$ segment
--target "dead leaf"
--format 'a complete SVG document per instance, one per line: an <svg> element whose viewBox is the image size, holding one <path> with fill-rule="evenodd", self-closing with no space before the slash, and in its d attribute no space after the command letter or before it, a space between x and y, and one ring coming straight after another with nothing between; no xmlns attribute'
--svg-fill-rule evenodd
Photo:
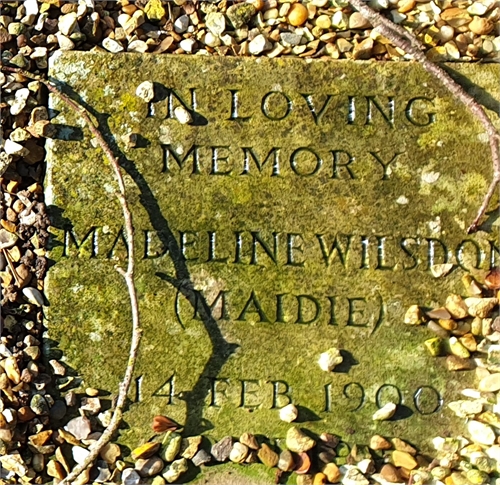
<svg viewBox="0 0 500 485"><path fill-rule="evenodd" d="M489 272L485 279L485 285L490 289L496 290L500 289L500 268L498 267L496 268L495 268Z"/></svg>
<svg viewBox="0 0 500 485"><path fill-rule="evenodd" d="M152 427L156 433L160 433L168 431L174 431L180 427L176 422L165 416L158 415L154 417Z"/></svg>

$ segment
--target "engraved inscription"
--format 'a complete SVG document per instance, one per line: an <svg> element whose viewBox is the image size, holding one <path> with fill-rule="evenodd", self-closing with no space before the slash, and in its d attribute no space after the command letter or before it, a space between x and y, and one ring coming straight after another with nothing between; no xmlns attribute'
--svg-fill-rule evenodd
<svg viewBox="0 0 500 485"><path fill-rule="evenodd" d="M464 274L481 275L500 264L500 249L494 213L479 233L466 236L467 223L472 219L491 176L488 151L472 118L420 67L411 63L330 63L317 60L187 56L134 56L134 76L122 75L122 58L99 53L67 52L55 58L50 76L75 92L83 92L109 136L114 137L134 220L136 283L144 333L121 441L129 447L148 440L150 416L165 414L183 425L186 435L205 434L212 440L249 431L275 438L284 437L290 425L279 420L279 409L293 402L299 410L298 423L318 435L326 430L351 443L367 443L372 435L398 436L425 451L429 428L443 436L457 425L446 403L459 398L458 386L467 384L468 372L450 380L444 357L431 357L423 343L430 335L428 329L404 324L405 309L418 303L425 310L439 307L450 293L461 293ZM47 281L49 334L89 384L115 391L127 362L122 347L130 335L125 286L113 267L125 265L128 247L111 171L76 115L55 98L50 101L55 123L79 128L82 138L47 140L49 200L53 214L50 257L54 262ZM466 66L456 64L452 68L478 86L476 95L500 99L498 83L499 65ZM317 364L321 354L332 348L338 349L343 361L329 373ZM375 423L373 414L389 402L398 404L393 419ZM146 80L154 82L154 98L148 103L136 95L137 86ZM191 122L182 124L174 114L180 106L191 114ZM134 148L122 142L130 132L138 136ZM94 362L113 362L113 366L96 366ZM476 75L474 69L486 70L488 75ZM93 349L89 364L85 349Z"/></svg>

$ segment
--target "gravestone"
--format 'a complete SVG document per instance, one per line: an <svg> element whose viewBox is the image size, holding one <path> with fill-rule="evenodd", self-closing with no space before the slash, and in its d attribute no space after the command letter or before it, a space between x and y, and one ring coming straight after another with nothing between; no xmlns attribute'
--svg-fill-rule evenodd
<svg viewBox="0 0 500 485"><path fill-rule="evenodd" d="M437 83L415 63L324 62L295 59L253 59L70 52L53 56L49 74L67 93L90 110L121 161L134 218L138 293L144 336L121 441L132 447L150 436L152 416L162 413L186 425L186 434L205 433L214 439L248 432L281 438L290 426L279 419L278 410L291 401L299 407L299 425L316 432L331 431L349 442L366 442L373 433L404 438L426 449L433 436L457 431L460 426L446 407L472 375L447 372L443 358L431 358L422 343L433 335L425 328L403 324L404 311L413 303L430 308L441 306L449 293L462 292L461 276L488 271L500 258L493 213L477 235L465 235L487 188L491 172L488 144L477 121ZM127 362L131 327L126 287L113 266L125 264L126 252L121 211L109 163L80 119L52 96L53 121L59 125L58 139L48 141L47 197L54 223L47 293L50 302L47 325L51 342L64 352L66 362L85 379L85 384L115 393ZM499 65L452 65L447 67L484 103L498 124ZM334 346L342 350L343 363L330 373L319 369L318 356ZM390 421L373 422L373 412L391 400L400 406ZM148 103L135 93L144 81L154 82L154 98ZM444 263L455 263L451 273L437 279L432 273ZM125 144L124 135L137 134L136 147ZM191 119L188 124L178 121L187 113Z"/></svg>

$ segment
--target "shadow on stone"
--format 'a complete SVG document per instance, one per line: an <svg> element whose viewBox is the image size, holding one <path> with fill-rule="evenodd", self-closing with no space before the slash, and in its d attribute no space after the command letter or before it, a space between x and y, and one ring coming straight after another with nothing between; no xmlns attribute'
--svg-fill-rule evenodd
<svg viewBox="0 0 500 485"><path fill-rule="evenodd" d="M315 413L313 411L306 407L298 405L297 407L298 411L298 417L295 422L300 423L302 423L321 420L322 418Z"/></svg>
<svg viewBox="0 0 500 485"><path fill-rule="evenodd" d="M343 359L342 363L335 367L333 371L335 373L341 373L345 374L349 373L352 367L359 364L359 363L354 357L351 352L348 351L341 348L340 353Z"/></svg>
<svg viewBox="0 0 500 485"><path fill-rule="evenodd" d="M214 426L203 418L203 407L205 399L210 391L211 382L208 377L217 376L225 363L238 347L236 344L230 344L225 340L206 300L203 294L195 289L188 269L178 243L153 193L143 176L137 169L134 163L126 158L118 146L108 125L109 114L104 114L97 112L80 97L75 91L65 84L59 83L61 90L69 97L78 103L90 113L98 123L98 128L118 160L121 166L134 181L140 191L140 201L147 212L153 229L158 232L161 242L168 250L174 265L174 275L157 273L157 276L178 290L188 301L197 312L203 322L212 345L212 352L207 361L204 368L192 390L179 397L186 402L187 408L186 412L187 418L184 428L187 435L200 433ZM156 90L159 100L166 98L168 93L165 88Z"/></svg>

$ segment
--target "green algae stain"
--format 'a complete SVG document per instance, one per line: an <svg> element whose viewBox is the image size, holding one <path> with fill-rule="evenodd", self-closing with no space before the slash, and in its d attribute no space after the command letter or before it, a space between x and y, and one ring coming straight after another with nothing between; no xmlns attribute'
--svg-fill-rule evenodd
<svg viewBox="0 0 500 485"><path fill-rule="evenodd" d="M348 431L355 430L355 441L366 442L371 434L398 435L426 448L431 427L437 435L457 425L448 411L420 414L413 399L420 386L431 385L448 401L455 397L459 384L445 372L443 359L431 359L424 350L425 329L403 327L403 314L408 304L439 305L449 291L459 291L460 269L441 282L429 275L427 238L436 237L427 224L438 217L451 252L465 236L453 218L469 219L490 177L488 154L469 115L454 104L416 64L329 63L292 60L203 59L196 57L109 56L101 54L67 53L52 67L51 76L63 75L67 64L80 60L91 69L85 81L71 78L74 91L86 88L88 101L97 112L109 116L107 124L121 148L120 136L129 131L142 135L145 145L120 153L125 164L127 190L136 225L137 284L144 336L135 377L141 377L140 400L133 389L121 442L131 447L148 438L151 416L162 413L186 424L186 434L204 433L212 440L246 431L280 438L289 426L278 419L278 408L291 400L304 409L304 426L314 432L331 431L349 440ZM54 197L63 216L53 222L59 228L51 255L57 262L48 275L49 334L65 353L68 364L83 375L86 383L115 393L125 367L131 329L125 284L112 267L124 264L125 248L120 232L123 222L109 165L100 149L94 148L86 131L84 141L54 141L49 169ZM159 102L154 116L148 116L148 106L134 94L138 84L149 79L173 89L189 104L191 88L196 88L198 109L202 116L197 125L182 125L168 115L165 100ZM384 391L396 386L412 415L407 419L373 424L371 418ZM422 128L410 124L403 110L410 98L433 94L437 122ZM270 91L284 93L294 102L289 117L273 121L262 114L263 97ZM351 356L342 372L323 373L317 364L319 354L336 345ZM376 96L386 112L388 95L396 97L395 127L391 127L377 109L367 124L367 96ZM336 99L317 124L303 96L308 93L318 106L333 92ZM216 322L202 322L197 304L186 297L185 289L200 291ZM231 89L240 91L240 116L248 116L248 121L231 121ZM72 223L77 241L63 258L64 224ZM347 124L348 96L355 96L358 108L355 123ZM372 151L388 163L396 152L402 154L385 174ZM273 173L273 160L265 157L276 147L280 148L279 173ZM351 166L341 157L335 173L333 152L353 155ZM75 117L59 104L64 123L77 125ZM421 181L430 171L441 174L432 184ZM197 145L199 169L188 152ZM172 145L169 161L160 144ZM94 226L97 244L85 234ZM410 241L408 253L401 249L403 237ZM252 146L257 163L243 148ZM357 383L364 394L350 394ZM498 98L498 86L487 87ZM407 204L395 203L404 194Z"/></svg>

